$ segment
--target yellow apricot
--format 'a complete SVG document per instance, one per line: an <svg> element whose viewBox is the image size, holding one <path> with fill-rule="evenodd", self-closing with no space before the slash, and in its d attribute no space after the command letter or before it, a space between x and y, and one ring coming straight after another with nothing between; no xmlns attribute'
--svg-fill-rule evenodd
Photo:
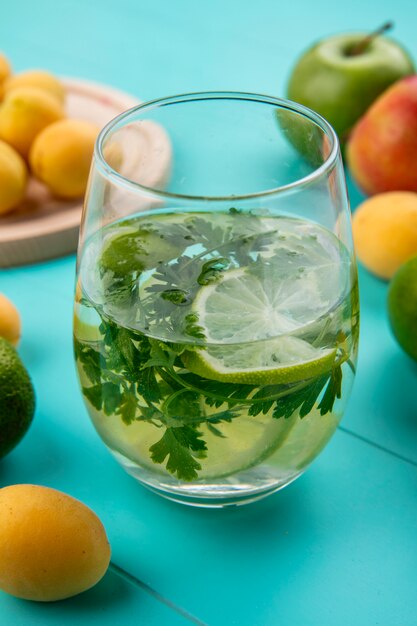
<svg viewBox="0 0 417 626"><path fill-rule="evenodd" d="M11 67L10 63L8 59L4 54L0 52L0 98L3 98L4 86L5 82L11 74Z"/></svg>
<svg viewBox="0 0 417 626"><path fill-rule="evenodd" d="M357 256L366 268L381 278L389 279L405 261L417 254L417 192L395 191L383 193L373 196L362 203L354 213L352 222L354 243Z"/></svg>
<svg viewBox="0 0 417 626"><path fill-rule="evenodd" d="M64 117L64 111L62 107L54 96L41 89L33 87L19 87L8 93L0 107L0 138L12 145L22 156L27 157L34 139L46 126Z"/></svg>
<svg viewBox="0 0 417 626"><path fill-rule="evenodd" d="M65 100L65 88L61 81L48 71L35 69L21 72L8 78L3 85L5 95L17 88L24 87L35 87L46 91L57 98L60 104L63 105Z"/></svg>
<svg viewBox="0 0 417 626"><path fill-rule="evenodd" d="M106 572L110 559L110 548L103 525L95 513L83 503L64 493L48 487L24 484L18 484L0 489L0 588L10 594L20 598L39 601L53 601L71 597L95 585Z"/></svg>
<svg viewBox="0 0 417 626"><path fill-rule="evenodd" d="M17 151L0 139L0 215L8 212L20 204L25 194L28 174L25 162Z"/></svg>
<svg viewBox="0 0 417 626"><path fill-rule="evenodd" d="M0 337L2 337L9 341L12 345L16 346L19 342L21 331L21 324L19 312L15 306L5 295L0 293Z"/></svg>
<svg viewBox="0 0 417 626"><path fill-rule="evenodd" d="M67 119L52 124L43 130L36 138L30 152L30 165L35 176L47 185L56 196L64 198L79 198L85 193L95 142L99 129L91 123L83 120Z"/></svg>

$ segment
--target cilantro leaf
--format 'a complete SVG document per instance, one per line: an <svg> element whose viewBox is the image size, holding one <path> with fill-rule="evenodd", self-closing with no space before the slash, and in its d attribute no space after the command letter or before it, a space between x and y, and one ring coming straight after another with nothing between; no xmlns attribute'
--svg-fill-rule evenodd
<svg viewBox="0 0 417 626"><path fill-rule="evenodd" d="M313 381L297 390L292 392L276 401L273 411L273 417L276 418L284 417L286 419L290 418L296 410L301 419L308 415L318 401L324 389L324 393L317 407L322 415L332 411L336 398L341 398L341 388L342 374L341 363L337 364L329 373L314 379ZM254 414L251 407L250 414Z"/></svg>
<svg viewBox="0 0 417 626"><path fill-rule="evenodd" d="M165 343L161 341L155 340L149 340L150 345L149 356L150 358L143 364L142 368L159 367L166 367L171 368L174 364L177 354L174 350L173 350Z"/></svg>
<svg viewBox="0 0 417 626"><path fill-rule="evenodd" d="M82 390L84 395L96 410L101 410L102 406L101 385L97 384L89 387L83 387Z"/></svg>
<svg viewBox="0 0 417 626"><path fill-rule="evenodd" d="M228 268L230 264L229 260L223 257L218 257L209 260L203 264L200 274L197 279L198 285L207 285L217 281L224 270Z"/></svg>
<svg viewBox="0 0 417 626"><path fill-rule="evenodd" d="M335 402L336 398L341 399L341 389L342 375L341 364L333 368L329 381L324 394L318 406L321 416L331 411Z"/></svg>
<svg viewBox="0 0 417 626"><path fill-rule="evenodd" d="M94 385L89 387L83 387L83 393L95 409L100 410L102 409L107 416L115 413L121 401L122 396L120 386L111 382L102 382L104 383Z"/></svg>
<svg viewBox="0 0 417 626"><path fill-rule="evenodd" d="M133 392L122 394L121 402L114 413L119 414L123 422L127 425L131 424L135 419L138 406L136 395Z"/></svg>
<svg viewBox="0 0 417 626"><path fill-rule="evenodd" d="M160 400L162 396L162 389L156 378L155 370L150 367L142 370L138 375L138 379L137 386L138 394L141 395L148 404L151 404Z"/></svg>
<svg viewBox="0 0 417 626"><path fill-rule="evenodd" d="M207 449L205 442L200 438L202 433L189 426L182 426L176 428L168 427L161 439L150 447L151 458L156 463L162 464L167 457L166 469L180 480L192 481L198 478L197 470L201 470L201 465L195 458L192 452L203 454Z"/></svg>
<svg viewBox="0 0 417 626"><path fill-rule="evenodd" d="M101 386L101 394L104 414L111 415L115 413L120 404L122 400L122 395L120 385L109 382L104 382Z"/></svg>
<svg viewBox="0 0 417 626"><path fill-rule="evenodd" d="M124 374L128 381L136 382L137 374L142 361L139 347L135 345L134 340L140 340L140 336L132 331L117 325L113 322L103 317L100 327L100 330L103 336L103 341L106 348L106 369L116 371Z"/></svg>
<svg viewBox="0 0 417 626"><path fill-rule="evenodd" d="M205 333L203 327L198 324L199 316L195 311L186 315L185 319L184 334L199 339L205 339Z"/></svg>
<svg viewBox="0 0 417 626"><path fill-rule="evenodd" d="M174 418L184 419L184 416L187 416L187 420L196 418L201 421L205 421L205 416L202 414L199 401L199 395L193 391L188 390L183 388L174 393L167 398L162 406L163 412L168 416Z"/></svg>
<svg viewBox="0 0 417 626"><path fill-rule="evenodd" d="M89 380L94 384L100 382L101 372L104 362L104 361L100 352L87 345L82 343L76 339L74 339L74 351L75 357L82 365L85 373Z"/></svg>

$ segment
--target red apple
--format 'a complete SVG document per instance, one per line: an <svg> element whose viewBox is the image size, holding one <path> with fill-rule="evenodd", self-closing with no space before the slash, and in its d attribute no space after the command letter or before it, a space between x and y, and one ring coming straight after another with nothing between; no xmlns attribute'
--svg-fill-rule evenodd
<svg viewBox="0 0 417 626"><path fill-rule="evenodd" d="M355 126L349 138L346 154L347 162L354 179L362 190L369 195L390 191L417 191L417 75L415 74L397 82L385 91L371 106Z"/></svg>

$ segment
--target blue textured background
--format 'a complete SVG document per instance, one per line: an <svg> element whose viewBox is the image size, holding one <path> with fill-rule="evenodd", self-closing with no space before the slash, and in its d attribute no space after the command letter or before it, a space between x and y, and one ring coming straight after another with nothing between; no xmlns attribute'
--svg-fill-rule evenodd
<svg viewBox="0 0 417 626"><path fill-rule="evenodd" d="M67 257L53 262L0 272L0 289L19 306L24 324L20 353L32 375L38 396L36 420L22 443L0 463L0 485L29 481L62 489L86 502L100 515L109 533L115 565L96 588L69 601L43 605L16 600L0 592L0 622L6 626L85 624L169 626L190 623L249 626L412 626L416 625L417 529L417 367L399 349L389 333L385 310L386 285L360 270L362 321L359 368L354 390L344 422L328 448L299 481L267 500L239 510L205 511L176 506L149 493L123 472L105 450L89 422L77 387L72 357L71 326L75 257ZM42 66L62 75L81 77L107 83L146 99L193 90L227 89L283 95L290 68L300 52L314 40L336 32L373 29L388 18L397 22L394 34L417 59L415 0L388 2L355 0L342 4L330 0L282 2L262 0L250 3L234 0L177 0L27 1L17 0L3 7L0 23L0 46L10 57L16 70ZM353 209L361 199L357 190L349 183Z"/></svg>

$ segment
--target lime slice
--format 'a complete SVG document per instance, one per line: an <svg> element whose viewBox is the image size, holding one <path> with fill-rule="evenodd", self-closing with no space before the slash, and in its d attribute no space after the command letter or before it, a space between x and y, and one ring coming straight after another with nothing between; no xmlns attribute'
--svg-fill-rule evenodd
<svg viewBox="0 0 417 626"><path fill-rule="evenodd" d="M293 383L318 376L327 372L331 369L336 355L336 349L317 349L307 342L298 338L289 336L282 336L271 340L238 346L211 346L204 350L188 351L182 355L183 364L191 371L203 377L224 382L260 385Z"/></svg>
<svg viewBox="0 0 417 626"><path fill-rule="evenodd" d="M291 470L296 471L301 471L315 459L326 444L333 435L340 419L340 415L333 412L321 415L319 409L315 408L306 416L302 419L297 418L291 430L285 440L285 445L280 447L274 456L268 460L267 464L285 471Z"/></svg>
<svg viewBox="0 0 417 626"><path fill-rule="evenodd" d="M75 304L73 318L73 329L75 338L79 341L91 343L99 341L101 338L101 334L99 328L101 320L96 310L90 307L86 307L77 301Z"/></svg>
<svg viewBox="0 0 417 626"><path fill-rule="evenodd" d="M127 220L107 227L91 240L84 253L80 278L84 293L88 294L89 299L101 306L110 313L116 308L130 306L129 297L137 284L139 276L144 272L177 257L189 245L188 241L179 239L174 246L161 232L156 230L152 224L135 224L135 220ZM90 268L89 272L83 268Z"/></svg>
<svg viewBox="0 0 417 626"><path fill-rule="evenodd" d="M194 301L193 310L198 314L198 323L203 328L208 344L205 348L185 352L182 357L185 366L195 373L206 378L222 381L260 385L271 384L287 384L318 376L330 370L336 355L336 348L317 348L307 341L289 334L317 325L315 335L319 334L321 322L312 322L305 313L306 308L316 311L316 315L323 314L327 309L329 301L321 302L314 289L309 296L293 277L274 281L266 272L258 276L241 268L224 273L221 281L201 288ZM315 277L310 275L305 284L316 284Z"/></svg>
<svg viewBox="0 0 417 626"><path fill-rule="evenodd" d="M202 467L198 473L200 479L215 479L243 471L261 463L268 458L284 444L298 417L296 416L287 420L273 418L270 414L253 417L242 415L228 423L223 423L217 427L224 437L219 437L212 433L204 423L199 426L208 449L207 457L203 459L198 459Z"/></svg>
<svg viewBox="0 0 417 626"><path fill-rule="evenodd" d="M208 451L206 457L197 459L202 468L198 472L199 480L218 479L253 467L271 456L285 441L298 420L297 416L287 419L274 419L269 415L261 415L254 417L242 415L228 423L217 424L216 428L221 432L222 438L213 433L206 424L200 424L198 428L207 445ZM163 431L152 424L141 422L125 425L121 420L115 421L103 416L92 407L90 411L97 429L106 443L116 454L120 454L154 474L158 473L164 476L172 476L163 465L155 464L150 457L149 448L161 438Z"/></svg>

